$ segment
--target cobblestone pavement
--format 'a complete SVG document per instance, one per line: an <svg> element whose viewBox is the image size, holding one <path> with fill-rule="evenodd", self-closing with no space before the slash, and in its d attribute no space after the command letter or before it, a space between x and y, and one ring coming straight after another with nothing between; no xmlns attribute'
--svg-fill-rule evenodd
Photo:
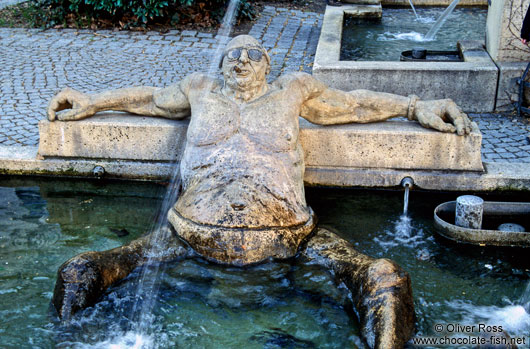
<svg viewBox="0 0 530 349"><path fill-rule="evenodd" d="M471 115L477 123L483 134L482 153L483 161L494 162L519 162L530 163L530 125L523 120L496 114Z"/></svg>
<svg viewBox="0 0 530 349"><path fill-rule="evenodd" d="M20 3L27 1L28 0L0 0L0 9L2 9L8 6L9 6Z"/></svg>
<svg viewBox="0 0 530 349"><path fill-rule="evenodd" d="M147 33L79 30L37 30L0 28L0 79L0 145L38 145L38 120L45 118L45 109L50 98L62 88L67 86L86 92L140 85L165 86L175 82L194 71L207 71L218 41L212 34L193 31L171 31L165 34L154 32ZM266 7L251 33L264 40L267 47L271 49L271 79L276 78L283 70L290 69L311 71L311 66L318 39L321 14Z"/></svg>
<svg viewBox="0 0 530 349"><path fill-rule="evenodd" d="M207 70L219 38L211 34L194 31L173 31L163 34L152 32L147 33L79 30L37 30L0 28L0 143L4 145L34 146L38 144L38 120L45 118L46 106L51 97L62 88L68 86L86 92L140 85L165 86L175 82L192 72ZM323 17L323 14L270 7L265 7L249 33L261 40L270 53L272 68L270 79L274 79L284 71L311 71ZM483 150L483 160L498 162L530 162L530 148L528 137L530 127L521 120L514 122L508 118L494 114L474 114L473 119L477 121L484 135Z"/></svg>

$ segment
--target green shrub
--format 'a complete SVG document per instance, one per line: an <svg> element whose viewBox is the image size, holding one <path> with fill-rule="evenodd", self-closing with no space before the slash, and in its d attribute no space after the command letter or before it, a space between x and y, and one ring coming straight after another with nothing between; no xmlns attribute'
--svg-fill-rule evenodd
<svg viewBox="0 0 530 349"><path fill-rule="evenodd" d="M89 21L98 20L109 20L113 23L126 22L130 25L145 25L157 22L169 22L176 25L182 18L191 17L199 21L206 19L210 25L220 21L228 4L229 0L35 0L41 11L39 20L49 27L59 24L66 24L68 19L74 19L79 22L82 18ZM254 9L248 0L240 0L239 17L251 19L254 15Z"/></svg>

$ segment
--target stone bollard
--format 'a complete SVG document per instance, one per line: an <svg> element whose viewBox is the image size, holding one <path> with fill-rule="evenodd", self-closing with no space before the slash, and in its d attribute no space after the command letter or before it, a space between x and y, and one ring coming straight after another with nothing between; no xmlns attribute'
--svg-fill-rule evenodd
<svg viewBox="0 0 530 349"><path fill-rule="evenodd" d="M455 224L458 226L465 228L477 229L481 229L482 223L483 210L483 206L484 202L482 198L476 196L470 195L464 195L458 197L456 201Z"/></svg>

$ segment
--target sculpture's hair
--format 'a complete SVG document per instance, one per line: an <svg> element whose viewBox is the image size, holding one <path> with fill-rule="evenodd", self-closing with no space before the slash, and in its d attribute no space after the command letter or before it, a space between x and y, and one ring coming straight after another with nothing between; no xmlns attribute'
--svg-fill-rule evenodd
<svg viewBox="0 0 530 349"><path fill-rule="evenodd" d="M228 51L235 48L244 47L255 47L261 50L264 54L268 64L269 68L267 74L269 73L270 69L271 61L267 51L261 44L258 40L253 37L249 35L238 35L231 40L226 46L219 65L221 69L224 58Z"/></svg>

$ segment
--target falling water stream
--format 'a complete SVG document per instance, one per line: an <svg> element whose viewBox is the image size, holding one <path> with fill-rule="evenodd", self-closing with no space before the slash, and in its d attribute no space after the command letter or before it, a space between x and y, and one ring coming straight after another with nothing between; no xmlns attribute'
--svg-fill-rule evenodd
<svg viewBox="0 0 530 349"><path fill-rule="evenodd" d="M408 210L409 194L410 186L408 185L406 185L404 191L404 200L403 211L403 215L407 215Z"/></svg>
<svg viewBox="0 0 530 349"><path fill-rule="evenodd" d="M154 224L151 229L150 240L147 245L150 249L146 263L146 267L142 269L139 279L135 302L132 309L131 322L128 332L113 340L100 343L102 347L121 348L153 348L155 340L149 336L154 318L153 311L160 286L160 264L157 260L164 252L164 243L172 232L167 218L167 214L173 204L177 201L181 184L180 167L175 161L172 167L172 176L166 193ZM237 11L239 0L231 0L227 8L222 22L217 34L217 46L209 65L208 76L214 76L218 69L223 50L228 41ZM181 137L178 154L182 154L185 143L185 137ZM211 91L211 86L204 89L204 93Z"/></svg>
<svg viewBox="0 0 530 349"><path fill-rule="evenodd" d="M523 306L526 312L526 313L530 314L530 282L528 282L527 286L524 292L519 301L519 304Z"/></svg>
<svg viewBox="0 0 530 349"><path fill-rule="evenodd" d="M453 0L452 2L442 14L431 28L424 37L425 42L426 41L433 40L433 39L446 20L447 18L453 11L460 1L461 0Z"/></svg>
<svg viewBox="0 0 530 349"><path fill-rule="evenodd" d="M409 0L410 5L415 15L416 19L419 19L419 17L413 4L413 1L411 0Z"/></svg>

